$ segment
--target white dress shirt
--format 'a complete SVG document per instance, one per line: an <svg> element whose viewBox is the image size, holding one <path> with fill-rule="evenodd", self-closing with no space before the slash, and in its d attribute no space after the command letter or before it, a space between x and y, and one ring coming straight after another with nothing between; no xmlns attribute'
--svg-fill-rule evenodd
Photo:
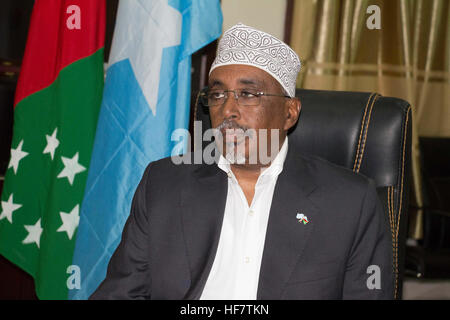
<svg viewBox="0 0 450 320"><path fill-rule="evenodd" d="M255 188L255 193L250 207L243 191L232 171L228 160L221 155L218 166L228 174L228 191L222 227L217 250L213 265L200 298L202 300L213 300L217 299L230 300L255 300L257 296L258 283L265 238L274 189L278 176L282 171L288 148L288 141L287 136L282 147L270 166L259 175Z"/></svg>

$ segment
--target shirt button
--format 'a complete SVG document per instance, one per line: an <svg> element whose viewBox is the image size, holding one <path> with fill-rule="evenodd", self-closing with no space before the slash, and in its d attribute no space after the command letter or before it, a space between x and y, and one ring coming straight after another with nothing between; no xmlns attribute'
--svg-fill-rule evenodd
<svg viewBox="0 0 450 320"><path fill-rule="evenodd" d="M249 257L245 257L245 261L244 259L245 263L249 263L250 262L250 258Z"/></svg>
<svg viewBox="0 0 450 320"><path fill-rule="evenodd" d="M252 210L250 210L248 214L251 216L255 215L254 214L254 211Z"/></svg>
<svg viewBox="0 0 450 320"><path fill-rule="evenodd" d="M228 172L227 174L229 178L232 178L232 176L231 172Z"/></svg>

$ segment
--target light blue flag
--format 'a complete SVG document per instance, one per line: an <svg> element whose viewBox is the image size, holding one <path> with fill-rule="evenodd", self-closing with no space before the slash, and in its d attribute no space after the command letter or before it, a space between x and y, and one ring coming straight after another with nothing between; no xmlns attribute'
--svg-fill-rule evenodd
<svg viewBox="0 0 450 320"><path fill-rule="evenodd" d="M146 167L150 162L169 156L179 141L170 141L173 130L189 128L191 54L221 36L222 16L219 0L121 0L119 5L96 136L81 212L73 263L80 268L81 285L69 290L69 299L87 299L104 279L109 260L120 241L122 230L130 211L132 197Z"/></svg>

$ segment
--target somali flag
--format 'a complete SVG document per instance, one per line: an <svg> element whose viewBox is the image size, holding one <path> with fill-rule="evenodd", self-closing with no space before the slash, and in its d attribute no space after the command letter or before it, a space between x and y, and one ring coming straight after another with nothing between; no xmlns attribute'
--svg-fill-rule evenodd
<svg viewBox="0 0 450 320"><path fill-rule="evenodd" d="M146 167L150 162L169 156L179 141L170 141L174 129L188 129L190 109L191 54L219 37L222 27L222 16L219 0L120 0L116 23L95 139L80 217L73 260L73 264L79 266L81 273L81 285L69 291L69 299L87 299L104 279L109 260L119 243L123 227L130 211L132 197Z"/></svg>

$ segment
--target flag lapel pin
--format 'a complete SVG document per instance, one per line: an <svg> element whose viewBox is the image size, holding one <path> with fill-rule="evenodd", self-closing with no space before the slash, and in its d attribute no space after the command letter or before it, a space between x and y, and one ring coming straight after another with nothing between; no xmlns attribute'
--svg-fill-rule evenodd
<svg viewBox="0 0 450 320"><path fill-rule="evenodd" d="M309 221L307 217L307 216L302 213L297 213L296 218L300 223L303 222L303 224L307 225L305 224L309 223Z"/></svg>

